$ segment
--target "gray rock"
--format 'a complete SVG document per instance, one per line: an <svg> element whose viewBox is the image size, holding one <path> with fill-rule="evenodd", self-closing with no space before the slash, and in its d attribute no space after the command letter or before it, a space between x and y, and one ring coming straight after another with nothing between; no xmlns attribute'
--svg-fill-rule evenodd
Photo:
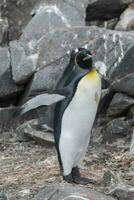
<svg viewBox="0 0 134 200"><path fill-rule="evenodd" d="M36 26L42 27L42 32L44 29L50 30L59 28L67 26L66 27L76 26L85 25L85 4L87 4L87 0L85 0L82 2L79 0L78 1L74 0L72 1L56 0L47 1L49 0L42 0L44 1L39 1L39 2L35 7L35 8L32 12L32 14L36 13L31 22L30 22L27 30L30 29L30 26L33 30L33 24L36 24ZM50 21L49 22L49 23L46 22ZM45 18L45 22L44 20Z"/></svg>
<svg viewBox="0 0 134 200"><path fill-rule="evenodd" d="M11 58L12 74L14 82L18 84L22 84L26 82L31 75L35 72L38 58L38 54L32 54L27 56L25 51L24 50L23 46L20 45L22 44L17 41L14 41L10 43L11 54Z"/></svg>
<svg viewBox="0 0 134 200"><path fill-rule="evenodd" d="M29 21L32 17L31 17L30 13L34 6L36 2L36 0L28 0L30 1L24 0L8 0L4 1L6 0L2 0L0 1L1 7L2 16L7 17L10 25L12 24L16 24L16 27L24 27Z"/></svg>
<svg viewBox="0 0 134 200"><path fill-rule="evenodd" d="M130 146L130 154L134 154L134 130L133 128L133 132Z"/></svg>
<svg viewBox="0 0 134 200"><path fill-rule="evenodd" d="M119 200L133 200L134 198L134 188L132 187L127 186L122 184L123 185L119 185L113 189L110 193L112 195Z"/></svg>
<svg viewBox="0 0 134 200"><path fill-rule="evenodd" d="M103 29L99 29L96 27L80 27L68 29L64 29L56 31L48 32L45 31L44 33L42 29L36 29L33 34L27 27L28 30L24 32L19 43L12 44L10 48L12 59L16 62L12 63L14 71L18 72L17 75L18 79L14 77L15 83L21 83L21 79L22 77L22 82L26 82L25 77L28 77L34 72L36 63L37 61L37 68L41 68L62 57L66 55L68 51L80 46L83 46L84 44L88 44L88 48L96 52L96 56L94 56L94 60L97 61L99 60L104 62L108 67L108 78L109 80L113 72L118 66L126 53L131 47L133 43L134 38L134 34L130 33L126 33L120 32L110 31ZM33 65L29 71L26 70L28 68L23 66L28 66L34 59ZM19 46L21 49L22 55L18 60L18 54L14 52L20 52ZM16 66L18 66L22 69L24 68L25 72L16 70ZM27 75L24 77L25 73ZM32 58L36 58L31 60Z"/></svg>
<svg viewBox="0 0 134 200"><path fill-rule="evenodd" d="M124 57L122 61L118 67L116 68L115 69L111 77L111 89L114 91L119 91L133 96L134 94L134 68L132 67L134 62L134 46L130 48Z"/></svg>
<svg viewBox="0 0 134 200"><path fill-rule="evenodd" d="M111 19L106 21L98 21L100 20L94 21L88 21L87 20L86 25L91 26L96 26L108 29L114 30L116 25L119 20L119 18L113 18L115 19Z"/></svg>
<svg viewBox="0 0 134 200"><path fill-rule="evenodd" d="M6 18L4 19L0 18L0 44L2 44L6 42L7 36L8 22Z"/></svg>
<svg viewBox="0 0 134 200"><path fill-rule="evenodd" d="M37 195L33 200L45 200L52 199L50 200L66 199L70 200L73 199L77 199L77 200L82 199L86 199L103 200L114 200L114 198L105 195L99 192L97 192L93 190L88 188L82 187L75 185L75 186L67 184L61 183L62 184L57 183L55 184L54 184L47 186L41 191Z"/></svg>
<svg viewBox="0 0 134 200"><path fill-rule="evenodd" d="M115 28L117 30L122 30L127 31L134 30L134 4L131 4L122 14L121 13L120 20L117 24Z"/></svg>
<svg viewBox="0 0 134 200"><path fill-rule="evenodd" d="M19 118L15 118L13 117L13 113L14 113L16 109L15 106L12 106L8 107L0 108L0 133L8 131L15 129L17 129L15 128L21 125L19 124L21 124L28 120L32 118L36 118L37 116L36 112L31 112L25 116L25 114L23 117Z"/></svg>
<svg viewBox="0 0 134 200"><path fill-rule="evenodd" d="M91 0L93 1L89 1L89 4L86 11L86 21L90 21L99 20L103 21L119 17L121 13L125 10L130 3L133 3L133 0L122 0L118 1L114 0ZM104 14L105 12L105 16Z"/></svg>
<svg viewBox="0 0 134 200"><path fill-rule="evenodd" d="M128 121L125 121L125 118L118 118L111 120L106 126L106 131L108 134L109 136L109 134L116 135L127 135L129 128L130 128L129 123Z"/></svg>
<svg viewBox="0 0 134 200"><path fill-rule="evenodd" d="M126 113L130 107L131 106L134 104L134 99L124 94L120 93L116 93L113 98L107 111L107 115L110 116L120 116L122 114Z"/></svg>
<svg viewBox="0 0 134 200"><path fill-rule="evenodd" d="M38 120L35 119L31 120L23 124L16 129L17 136L17 140L21 142L24 141L34 140L38 143L44 145L46 145L46 143L50 143L50 144L52 143L53 145L54 141L54 137L52 131L52 129L47 126L48 125L42 127L44 128L42 129L41 130L39 126L38 128Z"/></svg>
<svg viewBox="0 0 134 200"><path fill-rule="evenodd" d="M134 104L130 109L128 115L131 119L132 118L134 117Z"/></svg>
<svg viewBox="0 0 134 200"><path fill-rule="evenodd" d="M5 196L7 195L1 192L0 193L0 200L8 200L7 196Z"/></svg>
<svg viewBox="0 0 134 200"><path fill-rule="evenodd" d="M55 5L55 4L62 10L63 5L65 8L67 4L68 5L69 5L79 12L82 17L83 15L84 20L85 18L85 10L89 2L88 0L82 0L84 1L78 0L54 0L48 1L50 0L41 0L37 2L34 8L31 13L32 15L37 14L41 10L47 5Z"/></svg>
<svg viewBox="0 0 134 200"><path fill-rule="evenodd" d="M10 56L8 48L0 48L0 86L1 84L0 91L0 99L8 99L9 95L10 97L11 98L19 94L23 89L23 87L19 87L13 83L10 67Z"/></svg>

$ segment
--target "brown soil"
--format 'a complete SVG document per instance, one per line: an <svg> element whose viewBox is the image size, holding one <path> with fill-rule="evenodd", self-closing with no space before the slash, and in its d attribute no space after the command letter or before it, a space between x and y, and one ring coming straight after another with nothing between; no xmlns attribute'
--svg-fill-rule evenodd
<svg viewBox="0 0 134 200"><path fill-rule="evenodd" d="M26 142L21 143L16 141L15 135L8 132L0 135L0 191L4 191L8 196L9 200L31 200L38 192L42 188L47 184L55 182L62 182L62 178L60 177L59 172L58 164L55 149L53 145L46 144L44 147L36 144L34 141ZM88 187L93 188L99 191L102 191L109 194L112 184L110 183L115 184L120 181L129 184L134 185L134 157L129 155L126 149L122 148L119 149L107 146L100 146L96 145L89 150L84 161L82 165L82 174L96 179L98 181L98 185L94 186L88 184Z"/></svg>

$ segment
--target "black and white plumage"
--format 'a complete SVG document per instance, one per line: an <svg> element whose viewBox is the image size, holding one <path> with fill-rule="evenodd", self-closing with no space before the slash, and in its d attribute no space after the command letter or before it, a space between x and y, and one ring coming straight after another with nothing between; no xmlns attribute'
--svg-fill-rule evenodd
<svg viewBox="0 0 134 200"><path fill-rule="evenodd" d="M60 99L47 103L47 97L45 93L44 96L39 96L43 98L38 105L38 97L35 97L35 106L30 106L31 103L34 104L34 99L30 100L23 105L18 109L18 113L24 113L29 110L38 106L44 105L48 106L56 102L54 121L54 135L55 141L60 167L64 180L68 182L73 182L82 184L86 184L94 181L80 177L79 168L80 163L84 156L85 155L90 138L90 134L96 114L101 94L101 79L99 74L93 65L92 56L89 50L83 48L79 48L71 53L71 58L67 69L66 69L62 79L58 85L59 89L54 93L63 96L56 96ZM49 98L52 94L47 94Z"/></svg>

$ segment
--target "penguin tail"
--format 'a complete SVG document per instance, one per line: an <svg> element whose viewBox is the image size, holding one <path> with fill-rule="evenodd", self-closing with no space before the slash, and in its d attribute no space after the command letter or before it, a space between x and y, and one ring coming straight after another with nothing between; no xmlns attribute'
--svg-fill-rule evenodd
<svg viewBox="0 0 134 200"><path fill-rule="evenodd" d="M22 115L26 113L31 110L33 110L41 106L49 106L54 104L65 99L65 96L57 94L50 94L46 93L38 95L27 101L25 101L27 102L17 108L13 114L13 117L17 117Z"/></svg>

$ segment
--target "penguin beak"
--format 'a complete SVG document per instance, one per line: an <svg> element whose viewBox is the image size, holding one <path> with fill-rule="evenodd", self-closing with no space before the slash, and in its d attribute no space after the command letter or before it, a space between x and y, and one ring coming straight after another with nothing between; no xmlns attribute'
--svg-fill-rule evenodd
<svg viewBox="0 0 134 200"><path fill-rule="evenodd" d="M89 59L91 59L92 56L88 54L87 55L85 58L82 59L85 61Z"/></svg>
<svg viewBox="0 0 134 200"><path fill-rule="evenodd" d="M107 75L106 72L107 72L107 68L104 62L100 61L98 61L94 63L94 65L97 71L105 81L107 79L106 76Z"/></svg>

